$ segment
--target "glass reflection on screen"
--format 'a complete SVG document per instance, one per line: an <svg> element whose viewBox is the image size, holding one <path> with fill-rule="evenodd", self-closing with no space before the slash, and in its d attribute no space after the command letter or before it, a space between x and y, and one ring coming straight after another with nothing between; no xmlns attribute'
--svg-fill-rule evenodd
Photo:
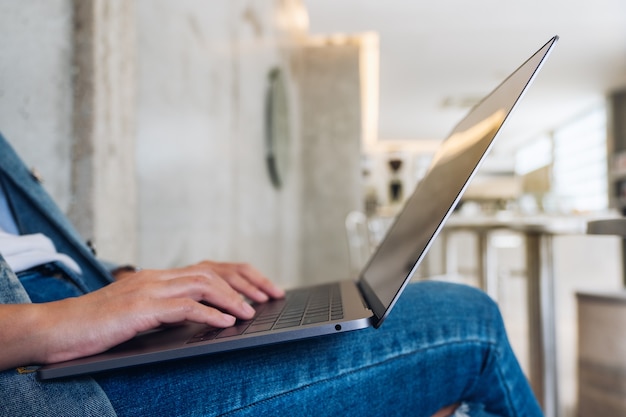
<svg viewBox="0 0 626 417"><path fill-rule="evenodd" d="M418 185L377 250L371 258L361 275L361 283L365 293L369 295L368 302L379 319L392 303L410 273L421 257L460 197L470 179L487 152L505 120L519 99L557 38L555 37L520 67L472 110L456 127L451 134L442 144L435 156L427 173Z"/></svg>

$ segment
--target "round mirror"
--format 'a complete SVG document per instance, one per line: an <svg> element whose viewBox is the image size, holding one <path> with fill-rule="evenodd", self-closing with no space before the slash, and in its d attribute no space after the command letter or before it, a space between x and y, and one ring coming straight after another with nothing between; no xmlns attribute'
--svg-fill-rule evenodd
<svg viewBox="0 0 626 417"><path fill-rule="evenodd" d="M265 138L266 160L269 175L272 183L276 188L280 188L284 183L288 168L288 162L290 150L290 139L288 105L285 79L280 69L274 67L269 74L269 84L266 97L265 116L266 127Z"/></svg>

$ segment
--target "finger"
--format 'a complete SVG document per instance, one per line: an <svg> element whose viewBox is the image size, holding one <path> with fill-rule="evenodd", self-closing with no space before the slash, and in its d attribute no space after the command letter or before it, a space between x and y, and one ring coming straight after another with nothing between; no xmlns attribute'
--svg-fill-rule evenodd
<svg viewBox="0 0 626 417"><path fill-rule="evenodd" d="M227 279L232 288L250 299L255 302L262 303L268 301L270 297L263 291L242 277L238 275L233 275Z"/></svg>
<svg viewBox="0 0 626 417"><path fill-rule="evenodd" d="M255 310L242 298L240 294L221 278L213 273L208 275L200 275L186 276L174 278L164 281L160 284L160 288L155 295L160 298L187 298L197 301L204 301L209 305L232 314L241 319L249 319L254 316Z"/></svg>
<svg viewBox="0 0 626 417"><path fill-rule="evenodd" d="M253 267L248 264L240 264L239 267L240 274L256 287L258 288L266 294L273 298L282 298L285 294L284 290L276 285L268 278L259 271Z"/></svg>
<svg viewBox="0 0 626 417"><path fill-rule="evenodd" d="M252 318L255 313L254 309L244 300L238 292L234 289L220 276L214 273L212 269L196 265L182 268L167 270L143 270L137 273L137 278L133 279L133 285L138 286L139 290L147 296L158 298L190 298L197 301L203 301L222 310L234 315L239 318L246 319ZM150 296L146 291L151 291Z"/></svg>
<svg viewBox="0 0 626 417"><path fill-rule="evenodd" d="M266 277L257 270L248 264L242 263L215 263L207 261L203 264L214 270L228 282L235 289L254 301L259 302L267 301L269 297L276 298L280 298L284 297L284 291L275 285Z"/></svg>
<svg viewBox="0 0 626 417"><path fill-rule="evenodd" d="M201 323L217 327L229 327L235 324L236 318L213 307L202 304L190 299L180 298L162 300L158 303L157 315L156 317L160 324L171 324L186 321Z"/></svg>
<svg viewBox="0 0 626 417"><path fill-rule="evenodd" d="M215 272L236 291L255 302L264 302L268 300L269 296L241 274L239 264L229 263L216 263L208 261L204 261L196 266L206 271Z"/></svg>

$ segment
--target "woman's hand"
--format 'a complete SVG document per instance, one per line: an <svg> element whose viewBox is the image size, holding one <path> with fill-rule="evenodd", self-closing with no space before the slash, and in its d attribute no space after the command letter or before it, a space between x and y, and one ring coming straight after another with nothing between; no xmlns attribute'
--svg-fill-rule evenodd
<svg viewBox="0 0 626 417"><path fill-rule="evenodd" d="M267 301L271 298L281 298L285 295L283 290L278 287L271 281L257 270L250 265L245 263L222 263L205 261L199 264L204 267L208 268L216 273L230 285L231 287L251 300L260 303Z"/></svg>
<svg viewBox="0 0 626 417"><path fill-rule="evenodd" d="M247 264L217 263L205 261L189 267L167 270L144 270L118 277L117 281L101 289L83 296L50 303L22 305L0 305L0 338L5 349L0 364L0 369L32 363L53 363L99 353L127 340L144 331L156 328L162 325L191 321L219 327L228 327L235 323L236 318L249 319L254 315L254 310L243 297L259 302L282 297L284 293L259 272Z"/></svg>

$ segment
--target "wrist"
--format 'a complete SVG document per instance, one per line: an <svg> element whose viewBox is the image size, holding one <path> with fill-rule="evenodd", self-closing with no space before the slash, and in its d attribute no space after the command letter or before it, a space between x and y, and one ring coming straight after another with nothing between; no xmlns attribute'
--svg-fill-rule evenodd
<svg viewBox="0 0 626 417"><path fill-rule="evenodd" d="M3 354L0 358L0 371L13 367L44 363L47 357L48 341L43 336L46 316L44 304L26 304L9 304L1 306L0 323L0 337L3 347Z"/></svg>
<svg viewBox="0 0 626 417"><path fill-rule="evenodd" d="M142 270L142 268L130 264L126 264L126 265L119 266L112 270L111 273L116 280L120 279L125 276L128 275L136 273Z"/></svg>

